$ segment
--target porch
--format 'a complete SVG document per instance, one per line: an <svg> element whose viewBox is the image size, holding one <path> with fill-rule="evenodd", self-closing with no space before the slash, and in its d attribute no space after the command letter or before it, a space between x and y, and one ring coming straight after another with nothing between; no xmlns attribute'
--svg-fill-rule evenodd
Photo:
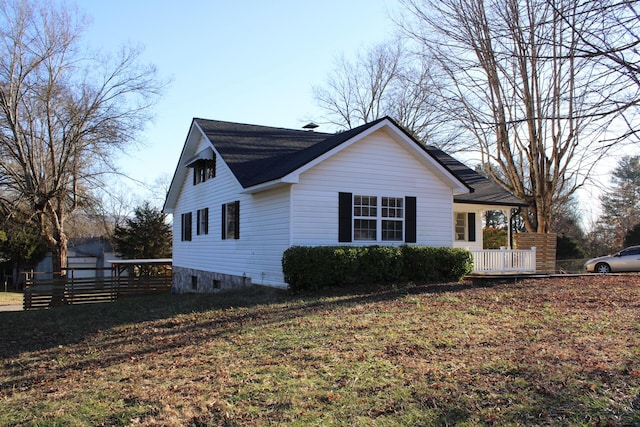
<svg viewBox="0 0 640 427"><path fill-rule="evenodd" d="M526 273L536 273L536 246L530 249L505 249L507 248L495 249L470 250L473 257L474 267L473 274L503 274Z"/></svg>

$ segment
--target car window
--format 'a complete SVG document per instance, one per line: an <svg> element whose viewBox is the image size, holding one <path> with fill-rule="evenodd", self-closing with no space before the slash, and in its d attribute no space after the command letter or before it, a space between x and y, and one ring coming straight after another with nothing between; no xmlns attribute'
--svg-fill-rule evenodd
<svg viewBox="0 0 640 427"><path fill-rule="evenodd" d="M619 254L622 256L636 255L640 254L640 247L635 247L633 248L629 248L624 250Z"/></svg>

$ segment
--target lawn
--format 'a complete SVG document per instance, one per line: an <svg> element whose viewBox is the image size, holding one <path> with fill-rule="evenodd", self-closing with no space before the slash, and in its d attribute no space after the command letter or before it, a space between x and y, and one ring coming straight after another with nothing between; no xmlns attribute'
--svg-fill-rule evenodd
<svg viewBox="0 0 640 427"><path fill-rule="evenodd" d="M638 425L640 421L640 276L596 276L544 279L478 286L459 284L393 286L383 290L344 289L333 295L290 295L285 292L257 287L249 291L203 296L159 296L91 306L73 306L35 312L0 313L0 364L0 425L41 426L129 425L138 426L320 426L365 425L369 426L458 425Z"/></svg>

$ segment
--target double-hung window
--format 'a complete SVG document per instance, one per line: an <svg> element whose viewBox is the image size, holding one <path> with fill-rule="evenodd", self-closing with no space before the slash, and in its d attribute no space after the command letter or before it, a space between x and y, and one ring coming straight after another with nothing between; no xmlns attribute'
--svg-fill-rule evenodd
<svg viewBox="0 0 640 427"><path fill-rule="evenodd" d="M222 222L221 226L222 230L222 239L239 239L240 235L240 204L238 200L234 202L225 204L222 205Z"/></svg>
<svg viewBox="0 0 640 427"><path fill-rule="evenodd" d="M188 212L181 215L181 241L192 241L192 213Z"/></svg>
<svg viewBox="0 0 640 427"><path fill-rule="evenodd" d="M403 232L404 218L404 198L371 196L363 195L354 195L353 202L353 220L354 240L381 241L402 241L404 236Z"/></svg>
<svg viewBox="0 0 640 427"><path fill-rule="evenodd" d="M353 203L354 233L354 240L377 240L377 223L378 211L377 202L378 198L374 196L367 196L355 195Z"/></svg>
<svg viewBox="0 0 640 427"><path fill-rule="evenodd" d="M466 213L457 212L455 218L455 241L465 241L467 238L467 217Z"/></svg>
<svg viewBox="0 0 640 427"><path fill-rule="evenodd" d="M393 197L384 195L365 195L342 192L338 194L338 242L369 241L417 243L417 206L416 197L411 196L401 197Z"/></svg>
<svg viewBox="0 0 640 427"><path fill-rule="evenodd" d="M456 212L454 219L454 232L456 241L462 241L475 242L476 240L475 233L476 227L475 220L476 222L476 217L475 213L471 212Z"/></svg>
<svg viewBox="0 0 640 427"><path fill-rule="evenodd" d="M404 199L402 198L388 197L382 197L381 203L382 207L382 218L381 222L382 226L382 241L403 241L403 235L404 209L403 211Z"/></svg>
<svg viewBox="0 0 640 427"><path fill-rule="evenodd" d="M208 216L209 211L207 207L203 209L199 209L197 212L197 235L201 235L208 234L208 220L209 214Z"/></svg>

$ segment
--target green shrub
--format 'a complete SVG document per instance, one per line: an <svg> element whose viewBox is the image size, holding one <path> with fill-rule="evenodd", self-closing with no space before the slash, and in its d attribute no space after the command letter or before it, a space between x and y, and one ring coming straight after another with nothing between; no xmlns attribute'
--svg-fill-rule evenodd
<svg viewBox="0 0 640 427"><path fill-rule="evenodd" d="M358 263L359 268L358 275L358 281L361 283L383 283L391 281L396 281L402 277L403 265L401 249L397 247L386 247L373 246L369 247L364 247L360 248Z"/></svg>
<svg viewBox="0 0 640 427"><path fill-rule="evenodd" d="M338 266L337 259L347 258L335 254L334 248L330 247L305 247L299 246L288 249L283 256L283 270L285 274L285 280L289 283L295 283L299 289L316 289L338 284Z"/></svg>
<svg viewBox="0 0 640 427"><path fill-rule="evenodd" d="M454 248L449 248L417 246L405 246L403 249L404 269L405 279L412 281L443 281L459 280L466 275L473 271L473 261L471 253L467 250Z"/></svg>
<svg viewBox="0 0 640 427"><path fill-rule="evenodd" d="M415 246L389 247L378 246L358 247L343 246L313 247L294 246L284 252L282 262L285 280L293 291L318 289L330 286L407 281L457 281L472 271L472 257L470 252L462 249Z"/></svg>

